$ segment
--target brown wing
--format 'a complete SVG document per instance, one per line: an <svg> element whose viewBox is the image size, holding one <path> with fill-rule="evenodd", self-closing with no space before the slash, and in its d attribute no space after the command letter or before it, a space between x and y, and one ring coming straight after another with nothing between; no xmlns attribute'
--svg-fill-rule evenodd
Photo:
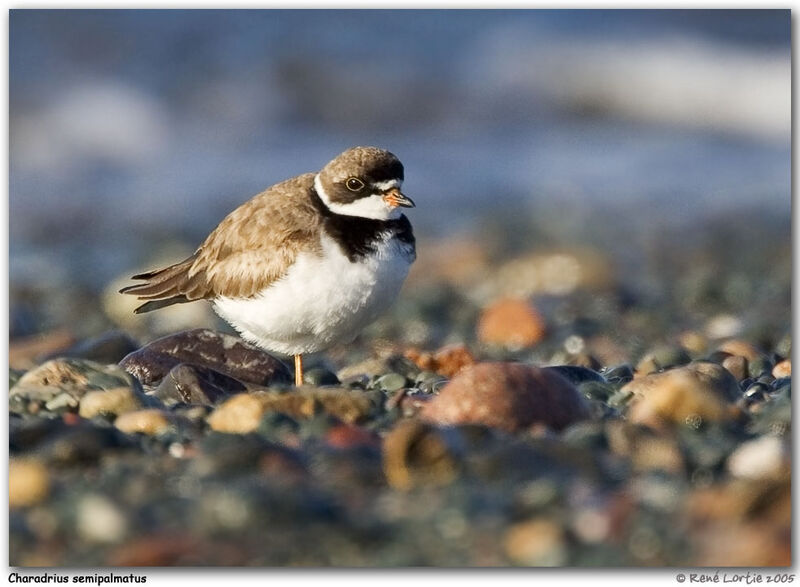
<svg viewBox="0 0 800 587"><path fill-rule="evenodd" d="M309 198L309 192L313 183L314 174L305 174L273 186L239 207L226 217L191 257L169 267L133 276L133 279L143 279L145 283L124 288L119 292L138 296L141 300L151 300L136 309L136 313L146 312L170 305L220 296L239 297L251 297L282 276L300 252L316 250L319 246L319 217Z"/></svg>

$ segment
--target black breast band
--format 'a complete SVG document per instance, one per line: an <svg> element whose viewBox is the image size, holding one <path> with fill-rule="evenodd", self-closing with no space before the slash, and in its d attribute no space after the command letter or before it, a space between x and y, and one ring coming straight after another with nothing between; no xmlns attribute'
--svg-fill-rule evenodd
<svg viewBox="0 0 800 587"><path fill-rule="evenodd" d="M326 206L312 185L310 189L310 199L323 218L323 227L326 232L341 248L343 252L351 262L355 262L376 251L379 243L393 236L408 246L410 254L414 255L415 240L410 222L403 214L398 219L382 220L371 219L334 213Z"/></svg>

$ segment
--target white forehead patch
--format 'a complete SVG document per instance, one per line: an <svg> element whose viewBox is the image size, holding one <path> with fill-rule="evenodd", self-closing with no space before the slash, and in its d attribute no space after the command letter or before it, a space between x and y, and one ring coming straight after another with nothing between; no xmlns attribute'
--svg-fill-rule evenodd
<svg viewBox="0 0 800 587"><path fill-rule="evenodd" d="M332 202L322 186L319 175L316 175L314 182L315 189L320 198L329 210L337 214L346 215L379 220L386 220L399 217L402 213L399 208L391 206L383 200L382 195L376 194L360 198L350 203L345 204ZM400 183L396 179L389 182L381 182L381 184L385 184L389 187L379 189L390 189L393 187L399 187Z"/></svg>
<svg viewBox="0 0 800 587"><path fill-rule="evenodd" d="M382 191L386 191L393 188L400 188L402 185L402 180L397 179L387 180L388 181L377 182L372 185L378 190Z"/></svg>

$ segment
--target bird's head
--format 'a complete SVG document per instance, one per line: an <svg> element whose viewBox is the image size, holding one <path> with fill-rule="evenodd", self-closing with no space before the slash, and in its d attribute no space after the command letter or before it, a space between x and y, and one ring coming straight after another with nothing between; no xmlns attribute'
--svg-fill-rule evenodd
<svg viewBox="0 0 800 587"><path fill-rule="evenodd" d="M385 150L372 147L355 147L344 152L327 164L315 177L315 188L320 198L329 210L337 214L381 220L386 220L400 216L402 208L411 208L415 206L414 202L400 191L404 177L403 165L395 155Z"/></svg>

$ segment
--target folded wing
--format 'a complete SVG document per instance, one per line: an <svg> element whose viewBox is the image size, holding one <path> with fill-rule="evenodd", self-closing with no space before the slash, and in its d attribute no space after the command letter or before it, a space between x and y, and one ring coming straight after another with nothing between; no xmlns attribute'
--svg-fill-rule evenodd
<svg viewBox="0 0 800 587"><path fill-rule="evenodd" d="M171 266L139 274L131 278L145 282L120 289L120 293L134 295L147 302L136 308L135 313L144 313L174 304L219 297L248 298L254 296L284 275L300 252L316 250L319 246L318 231L319 218L308 196L313 182L313 174L306 174L274 186L242 205L226 217L192 256Z"/></svg>

